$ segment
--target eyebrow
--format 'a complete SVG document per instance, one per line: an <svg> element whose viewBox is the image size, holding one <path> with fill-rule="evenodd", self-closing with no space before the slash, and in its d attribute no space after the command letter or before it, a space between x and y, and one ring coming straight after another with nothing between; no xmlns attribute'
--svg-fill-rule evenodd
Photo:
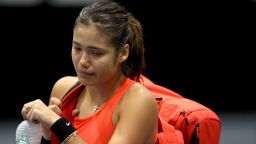
<svg viewBox="0 0 256 144"><path fill-rule="evenodd" d="M103 48L92 46L86 46L86 48L97 50L105 50ZM74 44L79 46L80 47L84 47L82 45L75 41L73 41Z"/></svg>

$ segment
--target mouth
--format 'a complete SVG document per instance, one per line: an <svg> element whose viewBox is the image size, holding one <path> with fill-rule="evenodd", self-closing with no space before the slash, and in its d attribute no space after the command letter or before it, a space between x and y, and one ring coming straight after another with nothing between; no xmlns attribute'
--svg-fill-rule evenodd
<svg viewBox="0 0 256 144"><path fill-rule="evenodd" d="M86 77L94 75L94 74L90 72L78 71L78 74L83 77Z"/></svg>

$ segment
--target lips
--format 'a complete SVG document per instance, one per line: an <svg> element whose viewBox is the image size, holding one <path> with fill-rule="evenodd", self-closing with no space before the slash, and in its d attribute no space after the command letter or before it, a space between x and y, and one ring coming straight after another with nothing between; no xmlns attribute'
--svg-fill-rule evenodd
<svg viewBox="0 0 256 144"><path fill-rule="evenodd" d="M79 75L83 77L91 76L94 75L92 72L80 71L79 70Z"/></svg>

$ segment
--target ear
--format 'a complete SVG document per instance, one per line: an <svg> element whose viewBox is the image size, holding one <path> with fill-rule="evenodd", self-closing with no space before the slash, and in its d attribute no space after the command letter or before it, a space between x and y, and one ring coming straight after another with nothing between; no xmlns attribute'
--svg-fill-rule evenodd
<svg viewBox="0 0 256 144"><path fill-rule="evenodd" d="M123 62L128 58L129 54L129 44L125 44L122 49L119 55L119 62L122 63Z"/></svg>

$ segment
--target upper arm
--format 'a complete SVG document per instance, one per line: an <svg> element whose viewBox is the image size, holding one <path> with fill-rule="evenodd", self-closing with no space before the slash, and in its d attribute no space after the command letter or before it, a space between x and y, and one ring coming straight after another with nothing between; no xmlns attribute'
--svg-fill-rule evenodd
<svg viewBox="0 0 256 144"><path fill-rule="evenodd" d="M74 76L66 76L64 77L63 77L56 81L52 88L50 98L55 97L59 99L60 101L63 98L66 93L78 80L78 78Z"/></svg>
<svg viewBox="0 0 256 144"><path fill-rule="evenodd" d="M152 144L154 141L156 137L157 130L158 112L157 104L152 94L145 88L142 85L138 84L134 84L123 97L120 103L118 113L119 119L116 126L115 131L110 141L111 144L119 143L126 144Z"/></svg>

